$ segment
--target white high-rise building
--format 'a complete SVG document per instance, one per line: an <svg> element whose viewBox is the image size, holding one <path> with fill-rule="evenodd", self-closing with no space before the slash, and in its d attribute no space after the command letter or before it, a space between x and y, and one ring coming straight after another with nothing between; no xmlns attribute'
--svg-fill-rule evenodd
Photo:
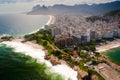
<svg viewBox="0 0 120 80"><path fill-rule="evenodd" d="M90 39L92 40L96 40L96 31L94 30L90 30Z"/></svg>
<svg viewBox="0 0 120 80"><path fill-rule="evenodd" d="M91 38L90 37L90 29L88 29L87 32L87 42L90 42Z"/></svg>
<svg viewBox="0 0 120 80"><path fill-rule="evenodd" d="M113 38L113 31L105 31L103 34L103 38Z"/></svg>
<svg viewBox="0 0 120 80"><path fill-rule="evenodd" d="M53 36L60 34L61 34L61 29L56 27L51 29L52 35Z"/></svg>

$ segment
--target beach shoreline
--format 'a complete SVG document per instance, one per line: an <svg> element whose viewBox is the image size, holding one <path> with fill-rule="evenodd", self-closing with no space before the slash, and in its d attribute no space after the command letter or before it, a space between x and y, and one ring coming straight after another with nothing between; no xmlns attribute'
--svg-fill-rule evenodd
<svg viewBox="0 0 120 80"><path fill-rule="evenodd" d="M101 53L99 54L104 54L102 53L107 52L109 50L120 47L120 39L115 39L117 40L110 41L103 45L99 46L96 47L97 52ZM104 56L100 56L102 57L99 57L99 59L107 62L111 67L119 70L120 69L120 65L119 65L112 61L108 58ZM107 53L105 53L105 54L106 54Z"/></svg>
<svg viewBox="0 0 120 80"><path fill-rule="evenodd" d="M60 74L61 76L65 78L65 80L69 79L70 78L73 80L77 80L77 71L76 71L73 69L68 65L64 63L59 64L55 65L54 65L49 61L51 60L47 60L45 59L46 53L45 49L42 45L38 45L37 43L31 41L27 41L27 43L25 40L25 43L23 38L20 39L16 38L11 41L4 41L0 43L1 44L5 44L9 47L11 47L15 49L15 52L21 52L25 54L26 55L30 56L35 59L37 59L37 62L40 63L44 63L50 68L52 72ZM67 71L63 73L62 69L63 70L66 69ZM72 76L73 75L75 76Z"/></svg>
<svg viewBox="0 0 120 80"><path fill-rule="evenodd" d="M43 28L44 30L45 26L46 25L51 26L49 25L54 24L55 18L53 15L48 15L49 17L49 19L47 23L46 24L42 26L41 27L42 30ZM37 32L41 29L39 29L38 29L34 31L27 34L32 34Z"/></svg>
<svg viewBox="0 0 120 80"><path fill-rule="evenodd" d="M54 24L55 18L53 15L49 15L50 18L46 24L46 25L50 26L48 25Z"/></svg>
<svg viewBox="0 0 120 80"><path fill-rule="evenodd" d="M51 68L52 72L53 72L57 73L61 75L66 79L64 80L68 80L70 78L73 80L78 80L78 71L73 68L71 68L68 64L63 61L59 60L62 62L59 64L53 65L51 61L50 63L50 60L46 60L45 58L46 54L49 54L45 51L47 50L41 45L38 45L36 42L32 41L27 41L23 38L25 37L21 37L17 38L16 37L10 41L4 41L0 43L5 44L9 47L11 47L15 49L15 52L21 52L25 54L26 55L28 55L32 57L33 58L37 59L38 63L44 62L42 63L44 63L49 67ZM48 22L47 23L48 26L54 23L55 19L55 18L54 16L50 16L50 18ZM63 74L63 71L62 70L66 70ZM39 54L42 53L44 54Z"/></svg>
<svg viewBox="0 0 120 80"><path fill-rule="evenodd" d="M120 47L120 39L116 39L116 40L109 42L111 41L107 42L108 43L103 45L97 46L96 47L96 52L101 52L99 53L107 51L114 48Z"/></svg>

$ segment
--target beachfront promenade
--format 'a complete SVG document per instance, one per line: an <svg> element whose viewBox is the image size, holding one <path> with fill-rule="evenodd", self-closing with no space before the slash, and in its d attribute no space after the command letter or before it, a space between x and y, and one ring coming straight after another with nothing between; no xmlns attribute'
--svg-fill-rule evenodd
<svg viewBox="0 0 120 80"><path fill-rule="evenodd" d="M105 44L100 45L96 46L97 53L98 52L102 52L115 48L120 47L120 39L118 39L111 41L107 41L107 43Z"/></svg>

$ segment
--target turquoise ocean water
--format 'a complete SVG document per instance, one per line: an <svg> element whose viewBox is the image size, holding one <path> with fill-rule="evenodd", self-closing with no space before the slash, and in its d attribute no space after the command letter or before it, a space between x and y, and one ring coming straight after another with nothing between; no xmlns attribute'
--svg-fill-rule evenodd
<svg viewBox="0 0 120 80"><path fill-rule="evenodd" d="M14 49L6 46L7 45L1 44L0 45L0 80L62 80L64 79L61 76L54 73L45 73L47 69L48 72L49 70L48 66L47 68L45 64L38 64L35 59L31 58L30 56L26 56L22 53L14 52ZM55 75L57 76L53 79L53 77L51 76Z"/></svg>
<svg viewBox="0 0 120 80"><path fill-rule="evenodd" d="M108 59L117 64L120 65L120 47L119 47L117 48L116 48L109 50L106 52L104 52L103 56L107 57Z"/></svg>

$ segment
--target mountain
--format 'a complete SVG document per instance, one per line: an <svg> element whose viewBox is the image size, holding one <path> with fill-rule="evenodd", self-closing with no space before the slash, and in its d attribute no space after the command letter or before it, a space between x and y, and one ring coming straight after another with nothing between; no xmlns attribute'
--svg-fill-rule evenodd
<svg viewBox="0 0 120 80"><path fill-rule="evenodd" d="M120 16L120 10L114 10L116 11L112 11L105 14L105 16Z"/></svg>
<svg viewBox="0 0 120 80"><path fill-rule="evenodd" d="M33 7L32 11L27 14L46 14L59 15L63 14L78 15L99 15L104 14L111 11L115 10L119 10L120 8L120 1L116 1L114 2L107 3L101 4L95 4L91 5L83 4L71 6L65 5L61 5L63 4L59 5L49 6L47 7L43 5L44 6L37 5Z"/></svg>

